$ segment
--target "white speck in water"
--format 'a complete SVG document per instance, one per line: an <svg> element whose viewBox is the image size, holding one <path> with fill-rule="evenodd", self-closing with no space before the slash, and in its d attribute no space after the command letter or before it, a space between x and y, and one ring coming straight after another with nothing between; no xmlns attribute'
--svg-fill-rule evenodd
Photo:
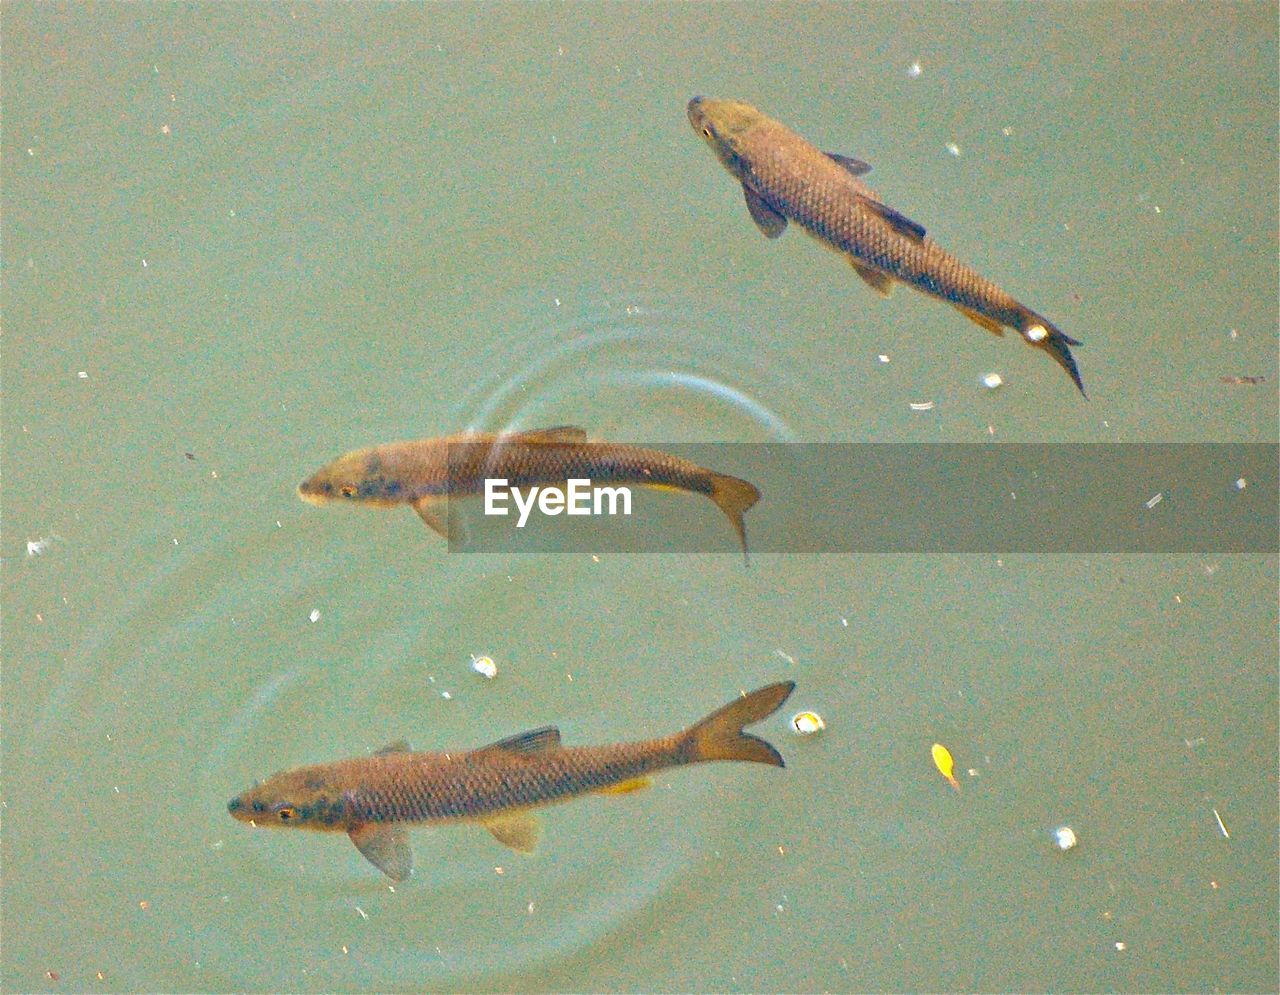
<svg viewBox="0 0 1280 995"><path fill-rule="evenodd" d="M447 691L441 691L441 697L446 700L451 700L452 696L451 692Z"/></svg>
<svg viewBox="0 0 1280 995"><path fill-rule="evenodd" d="M142 265L145 269L146 268L148 267L148 263L146 259L144 257L142 260Z"/></svg>
<svg viewBox="0 0 1280 995"><path fill-rule="evenodd" d="M309 618L310 622L315 623L320 619L321 615L320 611L318 609L314 609L309 613Z"/></svg>
<svg viewBox="0 0 1280 995"><path fill-rule="evenodd" d="M558 298L554 298L554 306L557 307L557 308L561 306L561 302L559 298L557 297Z"/></svg>
<svg viewBox="0 0 1280 995"><path fill-rule="evenodd" d="M1013 130L1011 127L1007 127L1002 128L1002 134L1006 137L1011 137Z"/></svg>
<svg viewBox="0 0 1280 995"><path fill-rule="evenodd" d="M1247 479L1240 477L1234 482L1234 486L1237 491L1243 491L1247 486Z"/></svg>
<svg viewBox="0 0 1280 995"><path fill-rule="evenodd" d="M955 142L949 142L946 146L947 151L954 157L959 157L961 154L961 149Z"/></svg>
<svg viewBox="0 0 1280 995"><path fill-rule="evenodd" d="M1118 941L1114 944L1116 951L1124 952L1127 948L1127 944L1122 941Z"/></svg>
<svg viewBox="0 0 1280 995"><path fill-rule="evenodd" d="M1151 497L1148 501L1145 502L1145 506L1148 510L1152 509L1163 500L1163 494L1160 492Z"/></svg>
<svg viewBox="0 0 1280 995"><path fill-rule="evenodd" d="M813 735L825 729L825 722L820 715L812 711L803 711L794 715L791 720L791 725L795 734L803 736Z"/></svg>
<svg viewBox="0 0 1280 995"><path fill-rule="evenodd" d="M1078 844L1078 837L1070 826L1064 825L1056 828L1053 832L1053 836L1055 843L1060 850L1065 852L1071 850Z"/></svg>
<svg viewBox="0 0 1280 995"><path fill-rule="evenodd" d="M1234 340L1239 338L1239 332L1234 328L1229 329L1229 334L1230 338Z"/></svg>
<svg viewBox="0 0 1280 995"><path fill-rule="evenodd" d="M843 627L848 627L849 623L848 624L848 619L842 617L841 619L841 623Z"/></svg>
<svg viewBox="0 0 1280 995"><path fill-rule="evenodd" d="M794 666L796 663L796 659L792 656L781 649L775 649L774 654L785 661Z"/></svg>
<svg viewBox="0 0 1280 995"><path fill-rule="evenodd" d="M494 678L497 673L497 668L495 662L488 656L483 656L477 657L472 654L471 661L472 659L471 667L477 673L488 679Z"/></svg>
<svg viewBox="0 0 1280 995"><path fill-rule="evenodd" d="M984 375L981 379L983 386L989 389L995 389L1003 385L1004 382L1002 376L996 372L991 372Z"/></svg>
<svg viewBox="0 0 1280 995"><path fill-rule="evenodd" d="M1229 833L1216 807L1213 810L1214 817L1224 838L1229 839L1231 838Z"/></svg>
<svg viewBox="0 0 1280 995"><path fill-rule="evenodd" d="M927 411L932 410L935 406L935 401L927 401L925 402L909 402L910 409L914 411Z"/></svg>
<svg viewBox="0 0 1280 995"><path fill-rule="evenodd" d="M923 72L922 67L919 61L913 61L907 69L907 74L908 78L915 79L919 78Z"/></svg>
<svg viewBox="0 0 1280 995"><path fill-rule="evenodd" d="M1024 334L1027 340L1034 343L1038 343L1044 341L1048 336L1047 330L1039 324L1035 324L1026 329Z"/></svg>
<svg viewBox="0 0 1280 995"><path fill-rule="evenodd" d="M360 915L363 920L368 920L369 916L361 907L355 905L355 911Z"/></svg>
<svg viewBox="0 0 1280 995"><path fill-rule="evenodd" d="M87 372L82 370L77 372L78 379L84 380L88 379L89 375Z"/></svg>
<svg viewBox="0 0 1280 995"><path fill-rule="evenodd" d="M878 357L879 363L886 364L890 363L890 356L886 354L879 354Z"/></svg>

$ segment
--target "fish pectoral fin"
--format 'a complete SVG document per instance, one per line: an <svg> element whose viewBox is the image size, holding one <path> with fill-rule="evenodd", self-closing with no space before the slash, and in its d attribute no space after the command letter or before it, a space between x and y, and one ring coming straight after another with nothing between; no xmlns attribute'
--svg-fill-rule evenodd
<svg viewBox="0 0 1280 995"><path fill-rule="evenodd" d="M525 443L587 443L587 434L584 428L573 426L554 426L554 427L534 429L502 434L497 439L498 443L520 442Z"/></svg>
<svg viewBox="0 0 1280 995"><path fill-rule="evenodd" d="M373 752L374 756L412 752L410 745L406 740L401 739L388 744Z"/></svg>
<svg viewBox="0 0 1280 995"><path fill-rule="evenodd" d="M482 820L482 824L498 841L517 852L532 853L535 849L541 834L540 824L536 816L530 813L517 813L503 815Z"/></svg>
<svg viewBox="0 0 1280 995"><path fill-rule="evenodd" d="M472 756L495 752L526 754L534 754L559 749L561 745L560 731L554 726L546 726L511 736L472 751Z"/></svg>
<svg viewBox="0 0 1280 995"><path fill-rule="evenodd" d="M389 877L398 882L406 879L413 872L413 857L408 838L407 830L401 825L389 824L363 823L351 828L349 835L354 845L367 860Z"/></svg>
<svg viewBox="0 0 1280 995"><path fill-rule="evenodd" d="M447 498L431 495L417 499L411 505L426 525L446 540L450 539L447 514Z"/></svg>
<svg viewBox="0 0 1280 995"><path fill-rule="evenodd" d="M877 215L899 233L915 241L920 241L924 239L926 232L925 228L874 198L864 196L860 198L862 204Z"/></svg>
<svg viewBox="0 0 1280 995"><path fill-rule="evenodd" d="M749 212L754 222L767 237L772 239L780 236L787 227L787 218L777 211L758 194L744 183L743 187L744 195Z"/></svg>
<svg viewBox="0 0 1280 995"><path fill-rule="evenodd" d="M999 322L976 311L956 304L958 310L971 320L983 328L999 336L1003 336L1004 328Z"/></svg>
<svg viewBox="0 0 1280 995"><path fill-rule="evenodd" d="M652 787L652 779L647 776L642 776L620 782L599 790L598 794L626 794L647 789Z"/></svg>
<svg viewBox="0 0 1280 995"><path fill-rule="evenodd" d="M846 156L841 154L827 152L826 155L835 162L844 168L855 177L862 176L871 171L872 167L866 162L853 157Z"/></svg>
<svg viewBox="0 0 1280 995"><path fill-rule="evenodd" d="M890 296L894 283L893 277L882 271L866 265L851 257L850 262L858 276L883 297Z"/></svg>

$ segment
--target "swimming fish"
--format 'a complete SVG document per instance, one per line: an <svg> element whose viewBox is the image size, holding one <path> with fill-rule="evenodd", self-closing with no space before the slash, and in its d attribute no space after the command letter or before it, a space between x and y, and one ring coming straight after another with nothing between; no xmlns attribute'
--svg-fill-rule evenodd
<svg viewBox="0 0 1280 995"><path fill-rule="evenodd" d="M846 255L859 276L884 297L898 281L955 306L978 325L1000 336L1005 326L1015 329L1030 343L1048 352L1084 394L1082 381L1069 346L1081 344L940 248L919 224L886 205L859 177L870 171L869 164L846 156L823 152L791 130L745 103L696 97L688 103L687 114L694 129L707 141L723 165L741 182L750 216L768 238L778 238L792 219L821 242Z"/></svg>
<svg viewBox="0 0 1280 995"><path fill-rule="evenodd" d="M484 494L486 477L506 479L509 487L556 486L571 478L589 478L593 484L635 485L684 491L709 496L731 521L746 557L747 544L743 514L757 502L761 492L747 481L710 470L681 458L655 450L614 443L588 442L583 428L563 426L502 434L465 433L423 440L395 442L352 451L338 458L299 485L298 494L304 500L317 505L343 500L382 507L410 504L430 528L448 538L447 498Z"/></svg>
<svg viewBox="0 0 1280 995"><path fill-rule="evenodd" d="M396 742L367 757L298 768L273 775L227 803L231 816L250 825L346 832L364 857L397 882L409 876L414 865L406 828L414 824L466 821L479 822L504 844L520 852L533 852L540 832L534 808L590 793L621 793L647 786L647 775L669 768L715 760L749 761L783 767L783 759L772 745L742 730L774 713L792 692L795 683L787 680L739 697L683 731L656 739L600 746L562 747L558 730L552 726L532 730L468 752L414 753L405 742Z"/></svg>
<svg viewBox="0 0 1280 995"><path fill-rule="evenodd" d="M940 744L934 743L931 749L932 757L936 767L956 791L960 791L960 786L954 775L954 760L948 749Z"/></svg>

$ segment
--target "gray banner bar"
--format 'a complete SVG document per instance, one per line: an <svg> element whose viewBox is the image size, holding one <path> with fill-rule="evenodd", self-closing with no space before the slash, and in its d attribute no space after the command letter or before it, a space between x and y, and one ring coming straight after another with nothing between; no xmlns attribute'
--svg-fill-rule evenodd
<svg viewBox="0 0 1280 995"><path fill-rule="evenodd" d="M1280 549L1280 446L1268 443L1080 444L645 444L643 448L680 457L710 470L748 480L760 491L760 500L743 515L750 553L1279 553ZM485 516L482 495L450 500L451 552L741 552L730 517L705 493L631 486L631 515L549 516L533 509L523 528L517 528L514 502L507 499L508 516Z"/></svg>

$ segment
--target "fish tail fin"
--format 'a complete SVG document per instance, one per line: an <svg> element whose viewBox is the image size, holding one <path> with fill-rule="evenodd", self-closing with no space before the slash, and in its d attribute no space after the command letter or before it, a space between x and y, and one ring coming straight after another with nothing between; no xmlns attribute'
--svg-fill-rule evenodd
<svg viewBox="0 0 1280 995"><path fill-rule="evenodd" d="M1016 327L1028 342L1047 351L1050 355L1069 375L1083 396L1087 397L1077 365L1069 347L1081 345L1081 342L1066 335L1047 319L1028 308L1022 307L1018 319Z"/></svg>
<svg viewBox="0 0 1280 995"><path fill-rule="evenodd" d="M687 763L720 760L749 761L784 767L783 758L773 746L759 737L743 732L743 727L762 720L777 710L796 687L792 680L767 686L738 698L707 716L681 734L684 758Z"/></svg>
<svg viewBox="0 0 1280 995"><path fill-rule="evenodd" d="M745 560L749 563L749 559L744 519L744 513L757 503L760 497L760 491L749 482L729 475L718 474L713 477L711 498L729 519L735 530L742 546Z"/></svg>

